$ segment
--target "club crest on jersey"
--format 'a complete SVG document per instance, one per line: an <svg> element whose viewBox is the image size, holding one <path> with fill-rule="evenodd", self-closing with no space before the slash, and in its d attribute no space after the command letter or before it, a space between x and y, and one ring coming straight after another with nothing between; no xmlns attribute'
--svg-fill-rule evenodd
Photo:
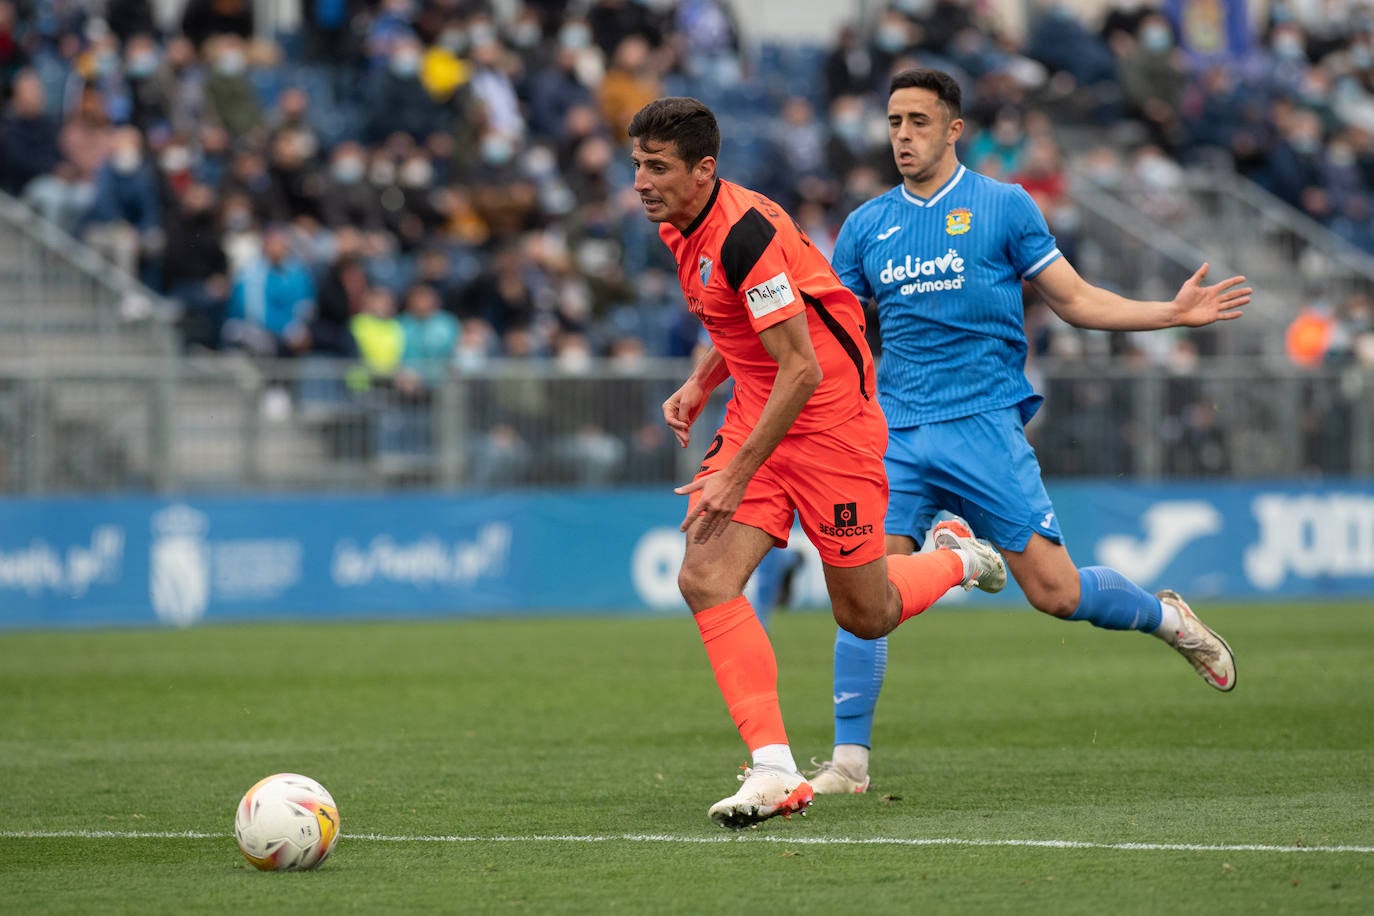
<svg viewBox="0 0 1374 916"><path fill-rule="evenodd" d="M946 214L946 230L947 234L955 236L967 233L971 227L971 211L966 208L956 208Z"/></svg>
<svg viewBox="0 0 1374 916"><path fill-rule="evenodd" d="M709 257L704 256L700 257L698 267L700 280L703 286L708 284L712 272L713 262Z"/></svg>

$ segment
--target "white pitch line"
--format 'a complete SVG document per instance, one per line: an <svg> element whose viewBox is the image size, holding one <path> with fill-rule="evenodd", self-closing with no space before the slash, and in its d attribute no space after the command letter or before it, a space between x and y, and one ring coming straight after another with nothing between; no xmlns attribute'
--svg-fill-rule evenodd
<svg viewBox="0 0 1374 916"><path fill-rule="evenodd" d="M352 841L474 844L485 843L672 843L697 845L742 842L767 842L780 844L821 846L1006 847L1087 850L1204 852L1319 853L1374 854L1374 846L1348 845L1189 844L1185 843L1100 842L1046 839L908 838L886 837L859 838L841 837L795 837L748 832L740 834L709 837L677 836L665 834L491 836L343 834L341 838ZM71 830L67 831L0 831L0 839L229 839L232 834L189 831L124 831Z"/></svg>

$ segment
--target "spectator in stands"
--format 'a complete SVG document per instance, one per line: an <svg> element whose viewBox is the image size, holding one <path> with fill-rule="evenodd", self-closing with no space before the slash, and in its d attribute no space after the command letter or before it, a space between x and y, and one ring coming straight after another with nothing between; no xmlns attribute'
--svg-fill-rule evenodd
<svg viewBox="0 0 1374 916"><path fill-rule="evenodd" d="M827 163L827 148L830 138L830 129L818 118L811 102L803 96L793 96L783 100L779 119L775 124L770 138L773 152L769 159L779 167L768 184L775 185L783 192L776 200L786 209L791 210L801 197L833 196L834 180Z"/></svg>
<svg viewBox="0 0 1374 916"><path fill-rule="evenodd" d="M0 123L0 189L16 197L34 179L53 170L60 161L58 124L47 114L45 90L37 74L31 70L22 70L15 77L9 107Z"/></svg>
<svg viewBox="0 0 1374 916"><path fill-rule="evenodd" d="M1310 110L1278 104L1275 108L1279 137L1269 153L1260 181L1269 191L1291 206L1300 208L1304 206L1304 191L1321 186L1323 133L1320 118Z"/></svg>
<svg viewBox="0 0 1374 916"><path fill-rule="evenodd" d="M1150 141L1176 156L1183 149L1186 139L1181 114L1183 95L1189 80L1186 60L1176 44L1173 26L1161 13L1149 13L1141 19L1137 40L1117 33L1114 37L1119 77L1123 90L1127 113L1138 118L1146 125Z"/></svg>
<svg viewBox="0 0 1374 916"><path fill-rule="evenodd" d="M270 159L268 167L269 186L264 206L267 220L274 222L289 222L302 218L319 219L322 196L327 183L313 164L311 135L293 128L286 128L275 134L270 143Z"/></svg>
<svg viewBox="0 0 1374 916"><path fill-rule="evenodd" d="M1115 116L1107 94L1100 91L1114 89L1116 81L1116 62L1109 47L1079 20L1069 6L1061 0L1048 0L1032 14L1024 54L1045 65L1058 80L1052 79L1051 85L1061 97L1072 99L1077 108L1092 117L1103 119Z"/></svg>
<svg viewBox="0 0 1374 916"><path fill-rule="evenodd" d="M357 351L362 360L364 372L350 376L351 385L364 389L377 384L389 386L400 364L404 349L404 332L396 315L396 296L388 288L378 285L370 286L364 298L362 311L352 317L349 326L354 338Z"/></svg>
<svg viewBox="0 0 1374 916"><path fill-rule="evenodd" d="M180 325L184 345L188 348L218 349L230 290L227 255L224 250L215 191L202 183L193 183L180 194L175 207L168 210L165 220L168 241L162 279L164 292L182 306Z"/></svg>
<svg viewBox="0 0 1374 916"><path fill-rule="evenodd" d="M467 182L472 189L473 207L494 240L511 239L532 226L537 215L538 194L536 185L522 169L516 158L516 145L506 134L489 129L480 134L480 159L471 171Z"/></svg>
<svg viewBox="0 0 1374 916"><path fill-rule="evenodd" d="M727 89L738 84L742 74L740 55L740 31L732 7L724 0L679 0L674 18L675 49L681 68L690 77L707 80L711 85Z"/></svg>
<svg viewBox="0 0 1374 916"><path fill-rule="evenodd" d="M131 103L130 121L146 133L151 130L166 128L169 124L173 100L168 97L166 84L159 78L160 52L153 34L140 32L129 36L125 44L123 70Z"/></svg>
<svg viewBox="0 0 1374 916"><path fill-rule="evenodd" d="M876 66L875 60L856 25L847 22L838 33L836 44L828 51L825 64L825 99L830 100L842 95L866 96L877 91L884 77Z"/></svg>
<svg viewBox="0 0 1374 916"><path fill-rule="evenodd" d="M262 124L262 112L256 94L248 77L248 52L246 42L236 34L216 35L206 46L205 55L212 71L205 84L206 116L220 124L233 136L243 141L255 142L257 132ZM214 2L238 2L238 0L214 0Z"/></svg>
<svg viewBox="0 0 1374 916"><path fill-rule="evenodd" d="M169 38L160 55L157 70L153 78L157 83L158 94L165 100L165 113L167 125L173 132L190 136L203 130L207 124L205 87L207 76L192 42L183 36L175 36Z"/></svg>
<svg viewBox="0 0 1374 916"><path fill-rule="evenodd" d="M614 55L597 92L597 98L602 116L614 139L624 139L631 118L641 107L659 96L662 91L660 74L649 41L640 35L634 34L623 39L615 49Z"/></svg>
<svg viewBox="0 0 1374 916"><path fill-rule="evenodd" d="M493 26L489 23L483 23L483 27L477 32L469 56L471 71L469 88L475 103L481 112L485 131L500 133L518 144L526 136L526 125L515 86L515 78L519 70L519 59L501 43Z"/></svg>
<svg viewBox="0 0 1374 916"><path fill-rule="evenodd" d="M328 175L319 199L320 214L323 224L332 229L350 226L366 233L376 233L384 228L383 212L378 192L367 179L368 165L365 148L355 141L347 140L336 145L330 155Z"/></svg>
<svg viewBox="0 0 1374 916"><path fill-rule="evenodd" d="M108 257L124 272L157 286L156 276L165 241L161 221L158 182L152 166L146 159L142 134L133 126L117 128L112 136L110 157L97 172L92 206L77 227L91 245Z"/></svg>
<svg viewBox="0 0 1374 916"><path fill-rule="evenodd" d="M362 139L369 144L379 143L400 132L419 142L431 132L448 130L451 116L434 101L419 78L421 47L417 38L411 33L393 38L386 59L386 67L373 71L367 93L366 120L362 130Z"/></svg>
<svg viewBox="0 0 1374 916"><path fill-rule="evenodd" d="M423 283L416 283L406 290L400 323L404 337L404 347L396 385L404 392L414 395L424 391L431 391L441 385L446 377L453 359L459 336L459 325L454 316L440 308L440 297L433 287Z"/></svg>
<svg viewBox="0 0 1374 916"><path fill-rule="evenodd" d="M352 357L357 355L357 345L350 326L353 317L363 311L370 286L365 267L365 239L357 230L345 227L334 233L335 254L317 281L317 305L309 327L312 355Z"/></svg>
<svg viewBox="0 0 1374 916"><path fill-rule="evenodd" d="M315 310L316 289L309 268L291 253L290 237L285 226L271 224L262 233L260 255L238 271L234 278L223 335L224 344L261 356L272 357L294 356L307 352L311 345L308 324Z"/></svg>
<svg viewBox="0 0 1374 916"><path fill-rule="evenodd" d="M843 178L856 168L876 166L880 151L868 131L869 119L864 97L851 95L837 97L830 103L829 122L831 134L826 146L826 162L831 174Z"/></svg>
<svg viewBox="0 0 1374 916"><path fill-rule="evenodd" d="M549 64L534 71L528 81L528 120L532 136L537 139L558 140L563 136L567 113L578 109L591 110L595 101L591 88L577 66L583 49L567 47L559 43Z"/></svg>
<svg viewBox="0 0 1374 916"><path fill-rule="evenodd" d="M534 323L537 314L536 293L531 276L538 273L538 268L523 259L518 241L510 240L499 245L491 255L484 270L446 304L446 308L462 321L472 318L480 318L488 324L502 341L518 330L527 329Z"/></svg>
<svg viewBox="0 0 1374 916"><path fill-rule="evenodd" d="M1329 302L1319 296L1310 298L1300 309L1288 326L1285 333L1285 347L1288 358L1295 365L1308 368L1320 366L1324 362L1335 332L1336 323L1334 313Z"/></svg>
<svg viewBox="0 0 1374 916"><path fill-rule="evenodd" d="M966 156L969 168L1004 181L1021 170L1024 161L1028 142L1025 129L1023 111L1005 106L997 112L991 124L976 133L969 144Z"/></svg>

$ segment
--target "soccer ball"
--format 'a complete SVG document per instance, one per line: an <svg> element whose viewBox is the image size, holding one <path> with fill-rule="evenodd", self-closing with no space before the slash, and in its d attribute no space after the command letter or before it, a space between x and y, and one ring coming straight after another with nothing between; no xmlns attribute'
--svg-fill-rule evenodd
<svg viewBox="0 0 1374 916"><path fill-rule="evenodd" d="M270 871L311 869L323 862L332 851L339 835L340 818L334 799L322 785L305 775L282 773L266 777L250 788L239 803L235 819L235 833L238 847L247 860L260 870Z"/></svg>

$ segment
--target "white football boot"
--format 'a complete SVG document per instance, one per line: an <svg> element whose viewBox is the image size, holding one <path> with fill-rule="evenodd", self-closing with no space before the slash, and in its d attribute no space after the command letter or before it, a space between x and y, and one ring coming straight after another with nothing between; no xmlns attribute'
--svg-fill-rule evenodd
<svg viewBox="0 0 1374 916"><path fill-rule="evenodd" d="M1236 681L1236 666L1233 653L1226 641L1200 621L1180 595L1172 590L1166 589L1157 593L1156 597L1173 607L1178 613L1180 624L1175 632L1163 634L1166 642L1187 659L1197 672L1210 685L1221 692L1229 692L1234 688Z"/></svg>
<svg viewBox="0 0 1374 916"><path fill-rule="evenodd" d="M1000 553L986 541L977 539L964 519L954 516L937 523L932 532L935 549L946 549L961 548L973 559L975 568L971 574L967 575L961 585L967 591L977 588L988 593L1000 592L1006 584L1007 574L1004 560Z"/></svg>
<svg viewBox="0 0 1374 916"><path fill-rule="evenodd" d="M753 827L765 820L780 815L788 819L794 813L803 812L813 801L814 792L812 787L800 773L784 774L771 770L754 769L746 767L743 774L738 777L742 784L737 792L711 806L708 813L711 820L722 827L737 830Z"/></svg>
<svg viewBox="0 0 1374 916"><path fill-rule="evenodd" d="M870 786L870 777L866 774L860 778L829 759L818 764L813 757L812 762L818 768L806 774L815 793L819 795L864 794Z"/></svg>

